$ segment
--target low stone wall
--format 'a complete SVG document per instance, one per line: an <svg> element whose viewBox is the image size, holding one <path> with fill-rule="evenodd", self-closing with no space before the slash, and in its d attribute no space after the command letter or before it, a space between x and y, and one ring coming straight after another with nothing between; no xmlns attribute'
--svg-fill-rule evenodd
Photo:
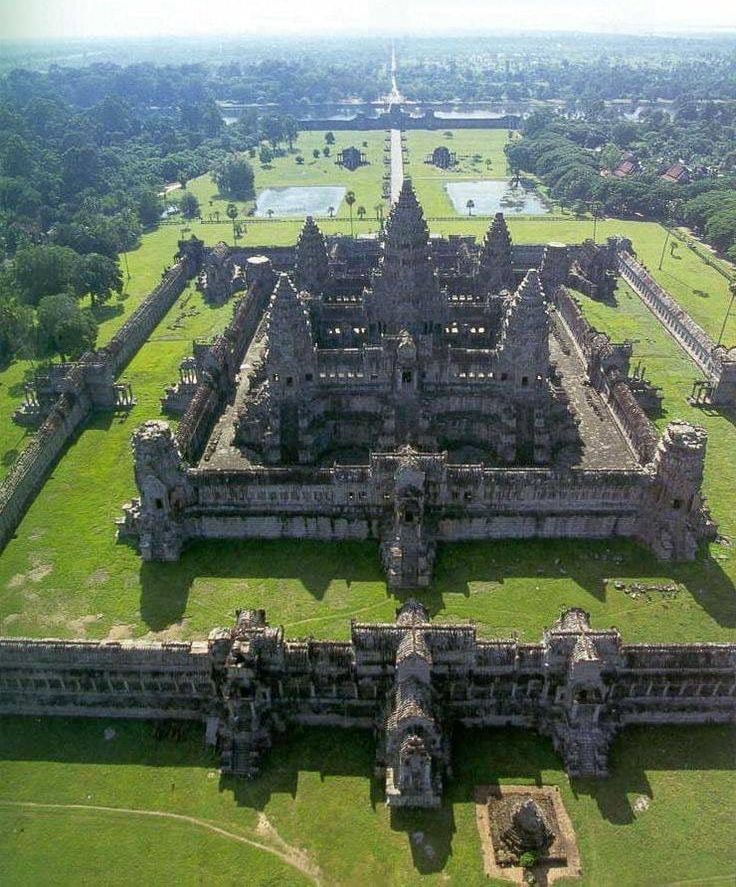
<svg viewBox="0 0 736 887"><path fill-rule="evenodd" d="M113 376L117 376L125 367L140 348L183 291L193 271L186 259L180 259L165 275L159 284L141 303L107 345L97 353L106 361Z"/></svg>
<svg viewBox="0 0 736 887"><path fill-rule="evenodd" d="M195 270L190 260L182 257L164 277L159 285L144 299L107 346L95 352L86 354L70 368L63 383L64 389L51 411L0 486L0 551L9 541L28 507L40 490L50 470L64 449L94 409L111 409L114 404L113 381L145 341L181 293Z"/></svg>
<svg viewBox="0 0 736 887"><path fill-rule="evenodd" d="M31 502L43 484L51 468L66 445L81 426L91 410L91 402L81 386L73 384L82 371L73 370L71 388L59 397L48 416L19 457L0 487L0 551L9 541Z"/></svg>
<svg viewBox="0 0 736 887"><path fill-rule="evenodd" d="M182 454L189 463L194 464L200 459L214 423L227 396L231 393L234 380L260 322L273 285L273 272L270 263L259 270L257 278L250 282L246 292L235 305L232 320L225 332L214 341L205 361L205 370L192 399L179 425L176 435L178 444Z"/></svg>
<svg viewBox="0 0 736 887"><path fill-rule="evenodd" d="M710 384L708 402L715 407L736 407L736 347L729 348L717 345L669 293L660 286L640 263L626 249L618 253L618 265L621 276L642 300L662 324L665 329L688 355L702 372Z"/></svg>
<svg viewBox="0 0 736 887"><path fill-rule="evenodd" d="M712 377L717 375L719 369L714 361L713 354L715 344L705 331L698 325L670 294L659 285L636 259L626 252L619 252L619 271L622 277L644 302L661 322L666 329L707 376Z"/></svg>
<svg viewBox="0 0 736 887"><path fill-rule="evenodd" d="M146 644L131 642L93 642L50 640L36 641L0 639L0 714L143 718L204 719L213 711L215 691L210 676L210 659L206 643L178 643Z"/></svg>

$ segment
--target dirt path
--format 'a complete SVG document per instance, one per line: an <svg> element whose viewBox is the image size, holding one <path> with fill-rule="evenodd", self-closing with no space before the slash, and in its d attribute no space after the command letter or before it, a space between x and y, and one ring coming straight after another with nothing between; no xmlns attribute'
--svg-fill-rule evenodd
<svg viewBox="0 0 736 887"><path fill-rule="evenodd" d="M167 819L187 823L214 833L227 839L241 843L274 855L309 878L314 884L321 885L323 881L322 871L307 856L306 852L293 847L285 842L263 814L259 815L258 832L279 844L278 849L224 829L208 821L187 815L163 811L80 804L61 804L0 800L0 806L16 808L85 811Z"/></svg>

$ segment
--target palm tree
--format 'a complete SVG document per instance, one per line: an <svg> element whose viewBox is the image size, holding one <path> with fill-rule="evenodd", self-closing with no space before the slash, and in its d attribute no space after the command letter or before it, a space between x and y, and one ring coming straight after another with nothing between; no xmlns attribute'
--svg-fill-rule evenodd
<svg viewBox="0 0 736 887"><path fill-rule="evenodd" d="M274 214L274 210L271 208L270 207L267 211L267 216L268 214L269 219L272 219Z"/></svg>
<svg viewBox="0 0 736 887"><path fill-rule="evenodd" d="M227 204L226 210L226 214L233 224L233 238L235 242L236 236L235 221L239 214L238 207L232 202Z"/></svg>
<svg viewBox="0 0 736 887"><path fill-rule="evenodd" d="M472 199L468 199L466 203L466 208L468 209L468 213L469 217L472 216L472 211L475 206L475 204L473 200Z"/></svg>
<svg viewBox="0 0 736 887"><path fill-rule="evenodd" d="M361 221L363 220L367 212L365 207L361 205L357 208L356 212L358 216Z"/></svg>
<svg viewBox="0 0 736 887"><path fill-rule="evenodd" d="M213 214L215 218L216 222L218 222L219 224L221 214L219 210L215 210Z"/></svg>
<svg viewBox="0 0 736 887"><path fill-rule="evenodd" d="M329 218L331 219L333 218L335 213L335 209L334 206L329 206L327 211L328 213Z"/></svg>
<svg viewBox="0 0 736 887"><path fill-rule="evenodd" d="M349 208L350 218L350 223L351 237L355 236L354 235L353 222L353 206L356 202L356 198L355 194L352 190L348 191L345 197L345 201Z"/></svg>

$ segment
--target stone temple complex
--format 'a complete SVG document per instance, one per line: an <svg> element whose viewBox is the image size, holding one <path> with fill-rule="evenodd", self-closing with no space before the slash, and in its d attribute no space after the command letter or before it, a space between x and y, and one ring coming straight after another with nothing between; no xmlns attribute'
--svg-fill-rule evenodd
<svg viewBox="0 0 736 887"><path fill-rule="evenodd" d="M348 641L289 639L258 610L240 611L233 626L214 629L205 642L77 641L0 638L0 714L108 717L201 721L208 742L218 747L223 774L252 777L277 736L296 724L369 729L376 737L376 769L390 807L437 808L452 774L452 728L522 727L550 736L571 777L605 777L611 741L628 724L730 723L736 714L736 647L732 644L625 644L616 629L595 629L583 610L565 610L537 643L478 638L473 624L432 621L420 590L430 583L436 544L458 540L629 537L647 546L660 559L691 559L716 530L700 492L706 443L704 430L675 420L659 436L641 406L657 401L640 371L630 371L631 345L613 343L585 320L573 291L608 298L627 242L514 245L502 215L495 216L481 245L471 237L432 238L411 186L406 182L380 239L326 238L309 218L295 248L275 248L266 256L220 244L208 250L197 239L182 242L175 274L156 294L156 311L182 291L186 277L195 275L206 298L217 305L234 296L232 322L213 342L198 342L162 398L163 409L180 418L176 431L160 419L144 423L132 436L138 497L126 505L118 524L119 539L136 545L143 560L176 561L189 540L236 539L376 540L390 588L419 588L388 623L352 622ZM488 833L497 866L514 866L528 852L574 871L577 851L564 834L562 808L527 791L486 800ZM75 369L79 392L97 378L92 356ZM67 388L64 403L80 411L85 402ZM55 429L65 414L53 408L46 427Z"/></svg>
<svg viewBox="0 0 736 887"><path fill-rule="evenodd" d="M420 587L428 585L438 541L542 537L601 538L624 535L647 544L659 559L691 559L699 542L716 532L700 494L706 439L702 429L675 421L659 440L638 399L647 386L629 372L631 345L617 345L588 325L569 289L607 294L615 283L619 243L534 246L513 245L503 215L496 216L480 246L471 238L432 239L410 183L406 181L380 241L327 240L308 218L296 248L258 257L218 245L204 259L201 284L207 298L218 303L240 289L231 325L213 344L197 347L163 402L183 416L175 435L161 420L145 423L132 440L140 498L127 505L118 532L136 543L144 560L177 560L187 540L217 538L376 539L390 587Z"/></svg>

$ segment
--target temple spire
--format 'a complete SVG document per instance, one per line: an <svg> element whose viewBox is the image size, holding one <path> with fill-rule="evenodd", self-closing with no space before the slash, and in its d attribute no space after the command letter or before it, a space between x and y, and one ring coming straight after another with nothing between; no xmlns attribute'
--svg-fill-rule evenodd
<svg viewBox="0 0 736 887"><path fill-rule="evenodd" d="M518 387L533 387L539 379L546 379L549 366L549 314L541 284L538 271L534 269L530 269L508 304L502 327L499 350L506 371Z"/></svg>
<svg viewBox="0 0 736 887"><path fill-rule="evenodd" d="M324 291L329 279L328 255L324 236L311 215L307 216L296 245L295 277L298 286L313 295L319 295Z"/></svg>
<svg viewBox="0 0 736 887"><path fill-rule="evenodd" d="M476 289L479 294L484 295L497 294L503 290L513 290L515 282L513 268L512 240L503 214L499 212L495 216L485 236L481 251L476 281Z"/></svg>
<svg viewBox="0 0 736 887"><path fill-rule="evenodd" d="M296 389L305 372L312 368L314 361L314 343L312 329L308 311L287 274L281 273L267 308L266 323L267 348L266 353L266 365L272 381Z"/></svg>
<svg viewBox="0 0 736 887"><path fill-rule="evenodd" d="M444 305L431 257L428 228L410 180L405 179L399 196L388 217L379 266L373 277L372 287L365 300L370 322L380 324L382 329L393 335L405 330L414 336L421 335L442 322Z"/></svg>

